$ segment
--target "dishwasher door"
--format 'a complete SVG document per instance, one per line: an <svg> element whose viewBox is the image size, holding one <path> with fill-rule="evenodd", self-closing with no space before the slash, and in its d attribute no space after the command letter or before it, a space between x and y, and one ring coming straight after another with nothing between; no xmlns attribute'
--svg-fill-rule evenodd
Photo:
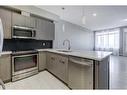
<svg viewBox="0 0 127 95"><path fill-rule="evenodd" d="M73 57L69 57L68 72L68 86L72 89L93 89L93 60L81 58Z"/></svg>

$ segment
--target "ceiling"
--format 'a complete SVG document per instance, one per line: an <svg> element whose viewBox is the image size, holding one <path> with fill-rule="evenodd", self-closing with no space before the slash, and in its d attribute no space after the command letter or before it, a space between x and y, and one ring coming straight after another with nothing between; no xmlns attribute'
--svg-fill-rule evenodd
<svg viewBox="0 0 127 95"><path fill-rule="evenodd" d="M87 28L93 30L98 30L102 29L111 28L122 26L123 26L127 25L127 6L36 6L37 7L45 10L55 14L59 16L60 16L61 19L65 20L70 22ZM85 24L82 24L82 20L84 14L85 18ZM66 9L62 10L63 7ZM125 19L126 19L126 21L122 21ZM93 16L93 14L95 15L97 16Z"/></svg>

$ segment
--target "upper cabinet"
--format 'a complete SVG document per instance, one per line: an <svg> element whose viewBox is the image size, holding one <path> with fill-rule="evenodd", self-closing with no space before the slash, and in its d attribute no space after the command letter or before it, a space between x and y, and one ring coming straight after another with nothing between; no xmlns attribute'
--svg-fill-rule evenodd
<svg viewBox="0 0 127 95"><path fill-rule="evenodd" d="M0 7L0 17L2 21L3 25L4 33L4 39L11 39L12 37L12 26L16 26L14 25L21 26L35 28L37 30L36 33L36 39L39 40L54 40L55 36L54 38L55 34L54 36L55 32L55 25L52 21L36 17L26 16L22 15L19 13L9 9L3 8Z"/></svg>
<svg viewBox="0 0 127 95"><path fill-rule="evenodd" d="M36 19L32 17L26 16L13 12L12 15L12 22L13 26L16 25L22 26L35 28L36 24L35 26L36 22Z"/></svg>
<svg viewBox="0 0 127 95"><path fill-rule="evenodd" d="M11 39L11 18L12 14L11 16L11 11L1 8L0 9L0 17L2 21L3 24L4 36L5 39Z"/></svg>
<svg viewBox="0 0 127 95"><path fill-rule="evenodd" d="M37 23L36 27L37 27L36 39L41 40L54 40L55 26L56 25L52 22L44 19L37 18Z"/></svg>

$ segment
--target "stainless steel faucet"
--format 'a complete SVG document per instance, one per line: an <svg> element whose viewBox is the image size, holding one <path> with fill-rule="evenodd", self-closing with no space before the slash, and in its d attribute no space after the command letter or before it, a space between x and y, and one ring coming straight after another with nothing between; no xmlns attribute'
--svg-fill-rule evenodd
<svg viewBox="0 0 127 95"><path fill-rule="evenodd" d="M70 50L71 49L70 40L67 39L63 41L63 45L65 45L65 42L68 42L68 50Z"/></svg>

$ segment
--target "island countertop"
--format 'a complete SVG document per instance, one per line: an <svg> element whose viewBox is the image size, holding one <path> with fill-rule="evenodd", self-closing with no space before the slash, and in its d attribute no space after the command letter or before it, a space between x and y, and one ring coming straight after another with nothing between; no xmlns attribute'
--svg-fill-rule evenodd
<svg viewBox="0 0 127 95"><path fill-rule="evenodd" d="M113 53L111 52L97 51L77 51L73 50L75 51L72 50L71 52L62 52L58 50L60 49L36 49L39 51L45 51L55 53L61 54L65 55L78 57L91 59L94 60L100 61L107 57L108 56L109 56Z"/></svg>

